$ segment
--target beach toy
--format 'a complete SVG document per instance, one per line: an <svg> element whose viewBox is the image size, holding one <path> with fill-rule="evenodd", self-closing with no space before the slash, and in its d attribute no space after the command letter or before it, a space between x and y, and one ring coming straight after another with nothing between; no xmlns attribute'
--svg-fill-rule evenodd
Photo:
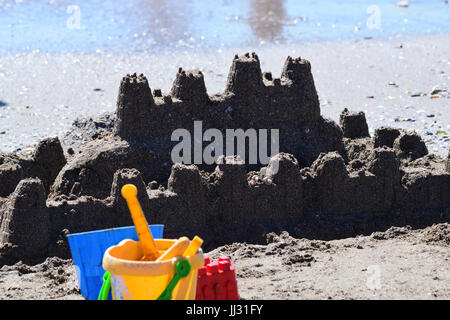
<svg viewBox="0 0 450 320"><path fill-rule="evenodd" d="M187 237L182 237L176 240L163 239L155 241L152 236L137 198L137 189L134 185L128 184L122 187L122 195L126 200L139 238L139 242L127 239L122 241L118 244L107 249L104 255L103 266L107 272L103 275L104 282L98 296L98 300L105 300L110 287L115 300L135 300L140 299L157 300L169 300L173 299L194 300L197 283L197 270L204 264L203 255L200 247L204 240L196 236L191 243ZM190 256L183 257L184 252Z"/></svg>
<svg viewBox="0 0 450 320"><path fill-rule="evenodd" d="M105 272L105 273L103 276L103 284L100 291L98 298L98 300L108 300L111 284L111 275L109 272Z"/></svg>
<svg viewBox="0 0 450 320"><path fill-rule="evenodd" d="M148 224L141 207L137 198L137 188L131 184L127 184L121 188L121 192L127 203L135 226L137 231L138 236L143 249L142 254L143 252L142 260L148 261L152 261L156 260L159 256L152 234L148 226Z"/></svg>
<svg viewBox="0 0 450 320"><path fill-rule="evenodd" d="M161 295L159 296L157 300L171 300L172 298L172 292L178 283L181 278L184 278L188 276L191 270L191 266L188 260L181 258L176 264L175 274L171 281L170 281L168 285Z"/></svg>
<svg viewBox="0 0 450 320"><path fill-rule="evenodd" d="M135 226L126 226L128 227L113 228L86 232L71 234L67 235L68 241L79 286L82 296L89 300L97 300L99 291L102 286L102 275L106 272L102 267L102 262L105 251L110 247L117 244L124 239L139 240ZM161 224L149 226L152 234L155 239L159 239L163 237L163 233L164 225ZM169 247L172 243L165 245Z"/></svg>
<svg viewBox="0 0 450 320"><path fill-rule="evenodd" d="M186 277L189 273L191 269L190 264L186 259L182 258L177 263L176 268L176 272L173 278L167 287L158 299L159 300L171 300L173 288L175 287L178 282L180 278ZM196 235L182 255L185 257L195 255L204 241ZM175 254L172 246L168 251L172 249L172 254Z"/></svg>
<svg viewBox="0 0 450 320"><path fill-rule="evenodd" d="M205 256L204 266L198 270L198 278L196 294L196 300L239 300L239 297L234 265L232 265L229 257L220 257L217 262L211 262L209 258Z"/></svg>
<svg viewBox="0 0 450 320"><path fill-rule="evenodd" d="M163 247L169 247L157 260L158 262L170 259L180 254L187 247L182 256L191 256L195 254L203 243L203 240L196 235L189 245L189 239L186 237L182 237L172 244L172 240L160 239L159 241ZM183 274L187 267L184 267L181 271L179 268L177 262L176 273L174 277L165 290L157 300L170 300L173 289L178 282L179 278L184 278ZM103 285L98 296L98 300L107 300L109 291L111 286L110 282L111 278L110 273L106 272L103 277L104 281ZM190 269L190 263L186 260L189 265L189 271ZM178 280L174 281L175 277Z"/></svg>
<svg viewBox="0 0 450 320"><path fill-rule="evenodd" d="M161 255L159 257L156 261L162 261L171 259L184 253L190 244L189 238L185 237L181 237L167 250Z"/></svg>
<svg viewBox="0 0 450 320"><path fill-rule="evenodd" d="M203 243L203 241L200 237L196 236L195 236L186 250L183 254L184 257L188 257L193 255L196 253Z"/></svg>
<svg viewBox="0 0 450 320"><path fill-rule="evenodd" d="M113 299L120 300L155 300L159 298L167 299L170 292L172 299L179 300L194 300L196 295L198 269L204 265L203 253L200 247L194 255L187 257L178 256L168 260L160 261L142 261L140 260L143 255L143 246L138 242L131 240L123 240L117 245L111 247L106 250L103 260L103 266L110 274L110 278L112 294ZM163 254L179 240L161 239L155 239L156 249L162 251ZM184 260L190 263L190 272L183 278L187 268L185 262L177 263Z"/></svg>

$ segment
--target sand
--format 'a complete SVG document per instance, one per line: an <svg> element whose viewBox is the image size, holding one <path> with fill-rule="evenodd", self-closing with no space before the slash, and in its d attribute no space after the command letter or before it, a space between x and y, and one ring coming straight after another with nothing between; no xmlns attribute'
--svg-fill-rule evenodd
<svg viewBox="0 0 450 320"><path fill-rule="evenodd" d="M210 255L223 254L230 254L238 271L238 282L241 296L245 299L420 299L450 299L450 276L449 224L441 224L418 231L412 231L405 228L392 228L383 233L375 233L370 236L345 239L326 242L322 241L296 240L286 234L275 242L265 246L256 246L239 244L214 250ZM428 241L430 233L446 235L446 240L432 243Z"/></svg>
<svg viewBox="0 0 450 320"><path fill-rule="evenodd" d="M287 233L269 235L267 245L251 245L243 243L236 243L218 248L207 254L214 259L223 255L228 255L235 266L240 296L243 300L263 299L450 299L450 225L445 223L435 225L419 230L412 230L407 227L393 227L385 232L377 232L367 236L329 241L322 241L291 238ZM79 292L72 261L49 257L44 263L30 267L21 263L0 268L0 299L83 299Z"/></svg>
<svg viewBox="0 0 450 320"><path fill-rule="evenodd" d="M305 57L311 61L314 78L321 102L321 113L338 122L339 113L346 108L365 111L371 135L375 128L386 125L417 130L426 142L430 152L446 156L450 145L450 104L449 95L450 63L448 56L450 49L450 33L424 36L406 36L382 40L368 39L301 43L293 45L247 47L200 52L178 52L172 55L136 54L131 56L101 53L93 54L44 54L39 52L0 57L0 150L7 153L14 150L31 151L40 139L57 135L61 138L77 117L94 116L101 112L114 112L120 78L127 73L137 72L146 74L152 89L161 88L164 94L168 92L180 65L185 69L199 68L203 71L208 93L213 94L224 90L229 67L234 54L255 51L259 54L263 71L272 71L275 78L279 76L285 59L288 55ZM430 92L434 89L444 90L431 98Z"/></svg>

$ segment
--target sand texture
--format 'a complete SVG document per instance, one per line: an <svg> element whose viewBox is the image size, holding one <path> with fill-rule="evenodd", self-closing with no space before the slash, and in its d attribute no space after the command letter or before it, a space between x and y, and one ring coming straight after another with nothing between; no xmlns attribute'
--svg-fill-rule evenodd
<svg viewBox="0 0 450 320"><path fill-rule="evenodd" d="M450 299L450 225L445 223L435 225L419 230L413 230L407 227L393 227L385 232L377 232L368 236L329 241L294 239L286 233L268 235L268 245L250 245L243 243L236 243L218 248L206 254L213 258L228 254L236 268L239 293L242 299L248 300L255 299ZM0 270L0 299L83 299L79 292L73 265L70 259L49 258L43 263L32 267L19 263L12 266L3 266Z"/></svg>

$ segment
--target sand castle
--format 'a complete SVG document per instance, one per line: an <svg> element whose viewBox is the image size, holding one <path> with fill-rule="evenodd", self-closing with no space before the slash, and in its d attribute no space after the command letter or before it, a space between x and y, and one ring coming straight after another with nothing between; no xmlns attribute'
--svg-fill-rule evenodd
<svg viewBox="0 0 450 320"><path fill-rule="evenodd" d="M145 76L133 74L122 78L111 134L106 131L78 149L65 154L57 138L46 139L39 144L33 156L26 157L13 154L0 156L0 265L17 261L34 262L48 256L69 257L66 234L132 224L120 191L121 186L130 182L139 188L139 200L150 223L166 224L165 237L201 234L209 248L236 241L260 243L265 241L265 234L285 230L295 237L330 239L365 234L397 225L422 226L450 220L450 153L446 160L429 153L420 136L413 132L385 127L376 129L374 136L370 137L364 113L343 110L339 124L320 115L320 107L309 60L288 57L280 78L273 78L271 73L262 73L258 56L254 53L234 57L224 93L208 96L202 72L179 70L169 95L157 89L152 92ZM204 129L216 128L222 131L228 128L280 129L280 153L271 159L268 168L276 161L280 168L270 185L260 181L249 183L252 177L260 173L261 168L247 165L236 157L222 157L222 163L212 166L172 164L169 154L175 143L171 141L171 132L179 127L192 131L195 120L202 120Z"/></svg>

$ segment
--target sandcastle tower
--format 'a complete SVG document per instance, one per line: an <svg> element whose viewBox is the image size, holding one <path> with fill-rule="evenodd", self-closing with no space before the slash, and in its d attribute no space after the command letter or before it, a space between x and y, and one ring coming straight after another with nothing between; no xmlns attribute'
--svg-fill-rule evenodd
<svg viewBox="0 0 450 320"><path fill-rule="evenodd" d="M177 75L172 87L170 94L173 98L178 99L182 101L194 102L200 104L208 103L209 99L204 80L203 73L198 70L186 71L181 68L179 68Z"/></svg>
<svg viewBox="0 0 450 320"><path fill-rule="evenodd" d="M262 73L261 72L259 57L254 53L251 54L247 53L245 55L240 57L236 54L229 71L225 93L232 93L242 98L245 97L253 98L254 95L260 94L263 87Z"/></svg>
<svg viewBox="0 0 450 320"><path fill-rule="evenodd" d="M311 65L308 60L300 58L293 58L288 56L285 62L281 76L282 85L283 84L288 87L287 96L290 96L292 100L294 110L296 111L294 114L296 120L308 122L316 122L320 117L320 104L314 82L313 76L311 72Z"/></svg>
<svg viewBox="0 0 450 320"><path fill-rule="evenodd" d="M114 132L117 135L125 139L138 139L143 136L143 133L147 130L146 121L150 116L150 107L155 103L146 77L142 74L138 75L134 74L132 75L126 75L122 80L120 85L116 108Z"/></svg>

